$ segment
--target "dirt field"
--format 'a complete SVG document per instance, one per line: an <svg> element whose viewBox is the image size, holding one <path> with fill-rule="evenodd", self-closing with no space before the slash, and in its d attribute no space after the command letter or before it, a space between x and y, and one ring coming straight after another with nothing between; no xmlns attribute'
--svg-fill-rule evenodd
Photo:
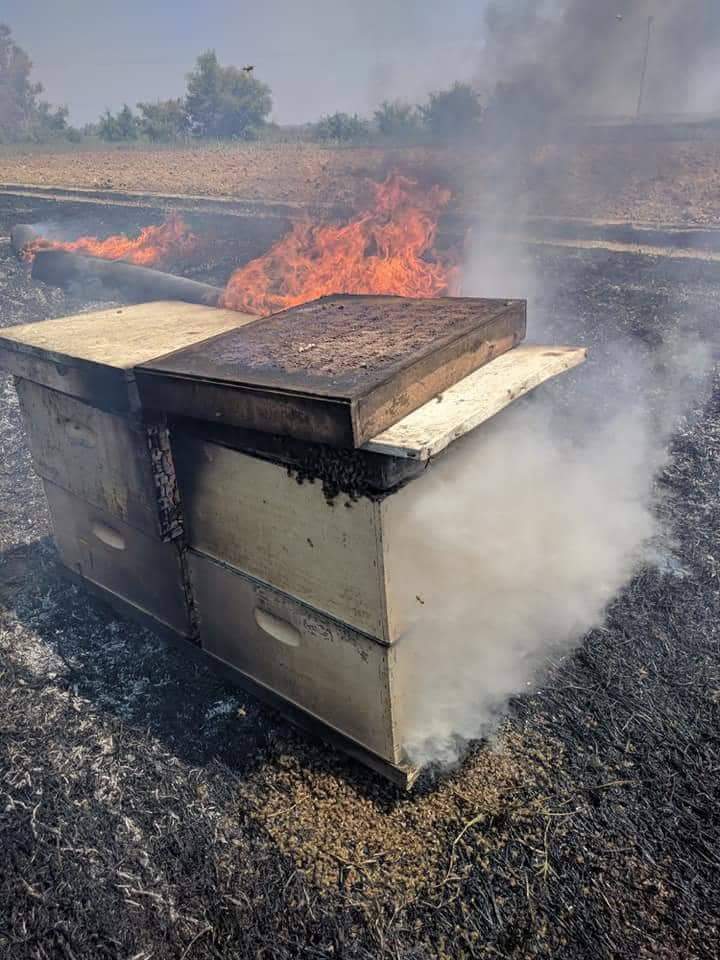
<svg viewBox="0 0 720 960"><path fill-rule="evenodd" d="M718 543L720 539L720 381L677 427L670 463L660 479L671 542L617 597L606 624L550 669L541 686L516 700L493 744L474 744L461 767L436 779L428 775L410 797L398 793L323 745L312 741L152 635L125 622L60 576L41 487L32 470L12 383L4 376L0 384L0 950L3 960L283 960L336 957L344 960L498 958L709 960L718 956L720 841L720 699ZM629 335L640 349L652 350L676 334L715 337L720 296L716 266L605 252L528 253L554 293L537 305L535 320L554 339L592 347L588 366L543 388L561 412L582 396L592 378L612 367L618 342ZM24 322L100 306L33 283L0 239L0 323ZM0 237L19 216L10 206L0 209Z"/></svg>
<svg viewBox="0 0 720 960"><path fill-rule="evenodd" d="M190 149L143 149L71 150L64 152L0 148L0 184L22 184L242 198L250 200L307 203L363 203L363 177L380 178L390 169L398 168L427 179L448 181L455 189L457 205L481 209L495 194L495 171L505 168L505 158L458 150L421 148L386 150L370 148L332 149L303 144L197 147ZM669 223L720 224L720 143L681 143L551 146L538 151L518 175L512 199L531 214Z"/></svg>

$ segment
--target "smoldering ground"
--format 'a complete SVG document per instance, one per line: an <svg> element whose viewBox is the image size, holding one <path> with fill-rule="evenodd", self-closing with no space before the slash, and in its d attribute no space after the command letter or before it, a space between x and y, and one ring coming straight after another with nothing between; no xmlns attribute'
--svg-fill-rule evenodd
<svg viewBox="0 0 720 960"><path fill-rule="evenodd" d="M14 960L50 956L165 957L276 956L281 960L310 955L425 960L436 957L677 958L716 957L718 902L718 646L720 394L673 436L671 461L661 476L680 560L644 569L612 603L605 624L559 664L539 692L515 699L495 750L473 749L456 773L403 796L227 686L78 590L69 589L56 568L42 489L32 470L12 384L6 383L0 423L0 542L2 734L0 748L2 849L9 851L0 873L0 954ZM531 313L531 332L546 343L588 343L591 359L585 367L553 382L551 410L562 411L624 359L610 352L610 343L632 343L643 361L674 333L707 339L719 316L717 265L592 250L571 251L542 246L507 258L512 272L498 286L533 275L542 279ZM101 307L31 281L6 244L0 248L0 323L23 322ZM22 217L0 208L0 234ZM611 398L593 389L599 423ZM661 400L663 381L650 380L652 406ZM241 708L234 717L218 709L241 696Z"/></svg>

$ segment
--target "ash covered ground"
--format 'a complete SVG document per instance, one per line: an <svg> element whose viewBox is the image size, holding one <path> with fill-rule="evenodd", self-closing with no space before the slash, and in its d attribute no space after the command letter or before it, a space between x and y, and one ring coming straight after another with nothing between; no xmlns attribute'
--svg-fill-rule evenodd
<svg viewBox="0 0 720 960"><path fill-rule="evenodd" d="M720 841L720 579L720 383L677 428L671 463L660 478L674 546L636 577L613 602L605 626L586 637L574 654L550 665L543 686L514 701L494 743L473 745L460 768L441 777L426 776L412 795L402 795L327 747L293 730L283 720L63 580L58 570L41 488L33 474L11 381L3 377L0 418L0 955L9 960L269 958L324 957L428 959L440 957L691 958L718 957ZM690 320L700 332L717 326L720 284L717 266L592 251L534 252L544 276L556 281L544 333L591 346L594 365L609 361L616 340L629 335L644 343L658 343ZM36 320L98 306L34 284L0 239L0 316L3 324ZM592 365L550 385L560 403L572 403ZM4 207L0 235L20 216Z"/></svg>

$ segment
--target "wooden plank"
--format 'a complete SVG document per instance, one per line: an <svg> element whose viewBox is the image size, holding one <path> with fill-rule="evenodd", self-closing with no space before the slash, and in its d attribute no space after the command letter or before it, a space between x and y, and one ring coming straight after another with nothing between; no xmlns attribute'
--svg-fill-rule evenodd
<svg viewBox="0 0 720 960"><path fill-rule="evenodd" d="M171 301L158 301L76 315L6 328L0 331L0 344L6 349L14 347L41 356L67 360L73 358L107 366L126 369L241 325L256 318L232 311Z"/></svg>
<svg viewBox="0 0 720 960"><path fill-rule="evenodd" d="M332 507L326 502L320 482L299 484L284 467L203 440L195 436L173 431L172 445L185 520L185 530L189 545L206 555L225 562L382 641L388 635L384 617L384 587L379 552L379 504L366 498L352 503L341 495Z"/></svg>
<svg viewBox="0 0 720 960"><path fill-rule="evenodd" d="M388 662L394 651L270 587L191 551L188 557L191 576L200 614L200 641L203 649L390 762L396 763L401 756L394 735L389 689Z"/></svg>
<svg viewBox="0 0 720 960"><path fill-rule="evenodd" d="M494 416L512 402L544 382L584 362L587 357L587 349L576 347L520 345L470 375L394 425L378 434L363 446L362 450L395 457L425 460L443 451L447 446Z"/></svg>
<svg viewBox="0 0 720 960"><path fill-rule="evenodd" d="M257 318L231 311L170 301L161 301L13 326L0 330L0 365L15 375L92 402L106 409L125 411L136 407L133 367L137 364L244 324Z"/></svg>
<svg viewBox="0 0 720 960"><path fill-rule="evenodd" d="M420 299L374 296L330 296L288 310L139 366L136 373L143 404L179 416L188 416L340 447L357 447L478 367L519 342L526 333L526 306L524 302L467 298Z"/></svg>
<svg viewBox="0 0 720 960"><path fill-rule="evenodd" d="M118 596L179 633L192 635L192 628L180 549L172 542L165 543L143 534L114 517L87 504L48 481L43 481L53 523L54 536L63 563L73 571Z"/></svg>
<svg viewBox="0 0 720 960"><path fill-rule="evenodd" d="M152 463L147 429L141 424L128 418L104 412L75 398L46 388L26 380L16 380L16 386L24 418L34 465L39 475L94 506L152 536L169 539L180 532L180 506L169 488L163 497L158 488Z"/></svg>
<svg viewBox="0 0 720 960"><path fill-rule="evenodd" d="M406 373L401 383L386 383L369 397L359 398L354 404L353 416L356 422L353 438L355 447L360 447L386 426L391 425L425 404L430 397L435 397L474 371L515 347L521 338L517 333L498 329L495 334L479 333L471 339L472 345L466 344L465 352L459 351L456 345L449 345L432 358L432 364L427 360L412 366Z"/></svg>

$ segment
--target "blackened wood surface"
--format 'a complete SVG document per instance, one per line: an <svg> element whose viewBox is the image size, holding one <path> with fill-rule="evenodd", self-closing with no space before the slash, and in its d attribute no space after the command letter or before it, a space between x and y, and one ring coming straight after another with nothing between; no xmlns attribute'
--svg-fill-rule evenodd
<svg viewBox="0 0 720 960"><path fill-rule="evenodd" d="M144 404L167 412L339 446L358 446L487 362L516 345L526 334L526 304L522 301L447 298L423 300L380 296L333 296L297 307L139 366L136 373Z"/></svg>

